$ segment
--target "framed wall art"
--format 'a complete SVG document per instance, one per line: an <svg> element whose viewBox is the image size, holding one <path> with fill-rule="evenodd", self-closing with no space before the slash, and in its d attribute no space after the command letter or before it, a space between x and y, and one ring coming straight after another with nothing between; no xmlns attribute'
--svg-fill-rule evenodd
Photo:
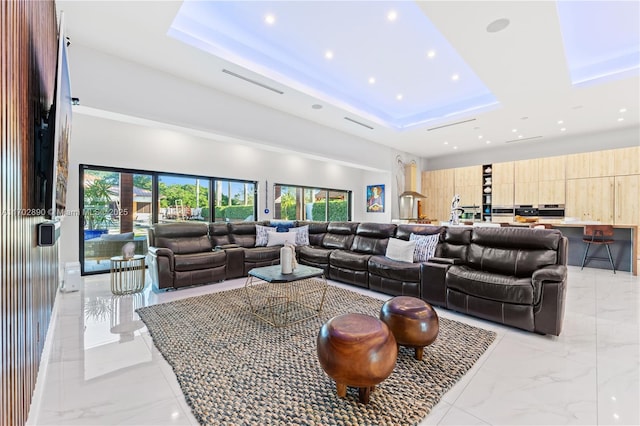
<svg viewBox="0 0 640 426"><path fill-rule="evenodd" d="M381 184L382 185L368 185L366 190L367 204L366 211L378 213L379 212L384 212L385 206L385 185Z"/></svg>

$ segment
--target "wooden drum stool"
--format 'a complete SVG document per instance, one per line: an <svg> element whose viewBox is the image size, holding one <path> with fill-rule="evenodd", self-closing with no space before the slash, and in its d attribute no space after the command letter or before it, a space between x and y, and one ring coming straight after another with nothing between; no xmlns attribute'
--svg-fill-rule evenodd
<svg viewBox="0 0 640 426"><path fill-rule="evenodd" d="M358 387L360 403L369 403L369 395L375 386L387 378L393 370L396 362L398 349L395 338L386 324L374 317L362 314L353 313L337 316L331 319L322 326L317 337L317 351L320 364L327 374L336 381L337 393L338 397L346 397L347 386Z"/></svg>
<svg viewBox="0 0 640 426"><path fill-rule="evenodd" d="M434 342L439 332L439 320L436 312L428 303L418 298L405 296L397 296L384 303L381 309L380 318L384 323L386 323L393 333L398 345L415 348L415 359L422 360L424 348Z"/></svg>

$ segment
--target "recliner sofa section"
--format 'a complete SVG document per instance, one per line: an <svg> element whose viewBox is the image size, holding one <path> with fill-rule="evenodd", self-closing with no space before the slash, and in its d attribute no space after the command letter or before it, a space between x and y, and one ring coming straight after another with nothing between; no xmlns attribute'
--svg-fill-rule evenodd
<svg viewBox="0 0 640 426"><path fill-rule="evenodd" d="M541 334L559 335L562 328L567 275L567 239L558 230L536 230L512 227L508 228L474 228L470 233L470 240L465 250L462 246L467 242L467 234L461 234L459 240L453 239L453 243L458 242L460 247L453 248L456 258L434 258L427 262L422 297L430 303L467 314Z"/></svg>
<svg viewBox="0 0 640 426"><path fill-rule="evenodd" d="M226 272L227 258L224 250L213 251L206 223L177 223L157 225L148 230L149 247L147 256L150 274L154 287L159 290L164 290L214 282L224 280L227 276Z"/></svg>

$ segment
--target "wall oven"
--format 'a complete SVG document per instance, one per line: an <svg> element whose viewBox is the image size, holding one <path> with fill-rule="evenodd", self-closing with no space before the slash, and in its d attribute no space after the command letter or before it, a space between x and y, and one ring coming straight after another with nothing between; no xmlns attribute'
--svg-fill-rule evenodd
<svg viewBox="0 0 640 426"><path fill-rule="evenodd" d="M539 211L537 207L533 207L533 205L518 205L516 206L515 207L515 214L516 216L527 217L535 217L539 216Z"/></svg>
<svg viewBox="0 0 640 426"><path fill-rule="evenodd" d="M564 219L565 215L565 208L564 204L542 204L538 210L540 219Z"/></svg>
<svg viewBox="0 0 640 426"><path fill-rule="evenodd" d="M514 207L502 206L492 206L491 222L512 222L514 218Z"/></svg>

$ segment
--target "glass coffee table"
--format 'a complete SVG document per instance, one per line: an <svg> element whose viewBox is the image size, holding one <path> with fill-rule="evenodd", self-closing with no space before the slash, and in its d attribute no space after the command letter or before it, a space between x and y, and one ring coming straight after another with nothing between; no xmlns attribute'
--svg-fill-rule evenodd
<svg viewBox="0 0 640 426"><path fill-rule="evenodd" d="M254 268L249 271L245 287L246 298L252 313L261 320L275 327L282 327L300 322L319 315L322 310L328 285L322 269L300 264L291 274L281 274L281 265L274 265L265 267Z"/></svg>

